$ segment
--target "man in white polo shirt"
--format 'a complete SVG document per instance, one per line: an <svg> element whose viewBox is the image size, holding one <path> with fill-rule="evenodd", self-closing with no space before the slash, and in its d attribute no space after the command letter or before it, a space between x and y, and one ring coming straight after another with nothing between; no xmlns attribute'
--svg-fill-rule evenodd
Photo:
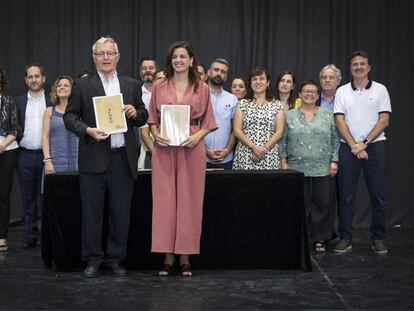
<svg viewBox="0 0 414 311"><path fill-rule="evenodd" d="M386 254L388 251L383 241L385 237L386 180L385 129L389 124L391 109L390 97L385 86L369 79L369 73L371 69L371 58L366 52L358 51L353 53L350 59L350 71L353 78L351 82L339 88L335 97L334 112L336 125L342 137L339 153L339 171L338 176L340 197L339 214L339 227L340 241L333 250L337 253L346 253L352 249L352 233L353 203L361 169L363 170L372 205L371 212L371 229L372 249L379 254Z"/></svg>

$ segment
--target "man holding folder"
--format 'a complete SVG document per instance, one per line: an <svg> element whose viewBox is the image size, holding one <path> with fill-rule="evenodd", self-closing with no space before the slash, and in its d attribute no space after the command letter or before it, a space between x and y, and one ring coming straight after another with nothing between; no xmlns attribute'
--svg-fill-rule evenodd
<svg viewBox="0 0 414 311"><path fill-rule="evenodd" d="M146 123L148 114L142 101L141 86L140 82L134 79L118 75L116 70L120 55L116 42L111 37L103 37L96 41L92 48L93 52L92 56L97 69L98 75L79 79L75 81L69 103L64 116L64 121L67 129L75 133L79 138L79 158L80 190L82 206L82 259L88 263L84 273L84 277L95 277L102 263L108 265L115 276L124 276L126 273L120 262L126 257L130 210L134 185L134 181L137 177L137 163L138 151L133 126L140 126ZM125 132L112 134L97 128L96 115L94 108L94 97L108 96L122 94L126 124ZM108 204L109 229L106 252L102 248L102 228L105 196L109 199Z"/></svg>

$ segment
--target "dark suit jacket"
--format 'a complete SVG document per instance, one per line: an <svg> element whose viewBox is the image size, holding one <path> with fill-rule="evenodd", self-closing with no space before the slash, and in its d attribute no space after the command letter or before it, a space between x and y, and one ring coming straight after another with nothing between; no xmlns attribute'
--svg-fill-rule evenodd
<svg viewBox="0 0 414 311"><path fill-rule="evenodd" d="M102 173L108 168L111 157L111 149L110 136L105 140L98 142L86 134L87 127L96 127L95 115L93 104L93 97L98 96L105 96L105 92L100 77L97 75L90 77L86 77L75 80L69 102L64 115L64 121L66 128L76 134L79 138L79 154L78 159L79 173ZM148 116L148 114L142 101L141 83L137 80L128 77L118 76L121 92L123 96L124 104L130 104L134 106L137 112L137 117L135 120L127 119L128 130L124 135L128 160L132 176L137 178L137 169L138 147L134 133L133 126L141 126L145 124Z"/></svg>
<svg viewBox="0 0 414 311"><path fill-rule="evenodd" d="M22 139L25 127L25 116L28 98L26 93L19 96L15 97L15 101L17 109L19 122L22 131L22 135L16 139L20 142L21 138ZM53 105L49 98L45 96L46 106L47 107L51 106Z"/></svg>

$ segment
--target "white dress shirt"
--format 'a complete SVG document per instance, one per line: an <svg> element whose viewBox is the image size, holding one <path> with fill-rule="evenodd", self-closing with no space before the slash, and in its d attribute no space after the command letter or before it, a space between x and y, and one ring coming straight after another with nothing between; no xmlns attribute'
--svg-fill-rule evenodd
<svg viewBox="0 0 414 311"><path fill-rule="evenodd" d="M120 87L117 72L115 71L108 79L100 72L98 72L100 78L102 82L105 92L106 96L121 94ZM124 147L125 145L125 141L124 134L122 133L118 133L116 134L111 134L111 148L115 148Z"/></svg>
<svg viewBox="0 0 414 311"><path fill-rule="evenodd" d="M43 93L39 98L34 98L29 91L27 97L28 99L25 114L25 126L24 130L23 137L20 143L20 146L27 149L36 150L42 149L42 127L43 117L46 107L46 102L44 94L44 90Z"/></svg>

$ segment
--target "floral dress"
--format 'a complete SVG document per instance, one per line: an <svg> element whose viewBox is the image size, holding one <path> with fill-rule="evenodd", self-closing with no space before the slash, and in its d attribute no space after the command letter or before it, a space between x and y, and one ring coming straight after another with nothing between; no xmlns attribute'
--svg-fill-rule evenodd
<svg viewBox="0 0 414 311"><path fill-rule="evenodd" d="M243 132L254 144L261 146L267 143L276 130L276 120L278 113L283 113L283 107L279 100L273 100L264 104L258 104L248 99L242 99L238 105L243 114ZM253 152L249 147L238 141L233 164L233 170L262 170L279 169L280 163L278 147L277 143L271 147L264 158L255 162L251 159Z"/></svg>

